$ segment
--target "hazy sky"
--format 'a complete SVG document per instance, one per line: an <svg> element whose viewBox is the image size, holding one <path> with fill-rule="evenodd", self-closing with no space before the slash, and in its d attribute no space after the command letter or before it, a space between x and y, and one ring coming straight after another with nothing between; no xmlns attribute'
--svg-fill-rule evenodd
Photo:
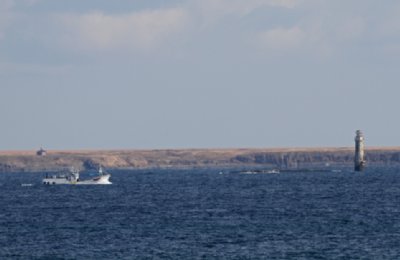
<svg viewBox="0 0 400 260"><path fill-rule="evenodd" d="M400 140L400 0L173 0L67 0L0 0L0 149L35 149L41 146L48 149L191 148L353 146L354 130L361 129L365 132L367 146L399 146Z"/></svg>

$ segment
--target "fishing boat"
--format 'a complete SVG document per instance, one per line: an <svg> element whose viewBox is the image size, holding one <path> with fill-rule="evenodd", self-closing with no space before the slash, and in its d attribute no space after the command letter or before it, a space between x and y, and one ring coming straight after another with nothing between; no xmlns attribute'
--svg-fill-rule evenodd
<svg viewBox="0 0 400 260"><path fill-rule="evenodd" d="M73 167L67 170L51 176L47 175L46 176L43 180L43 184L50 185L70 184L85 185L91 185L96 184L100 185L107 184L112 184L109 179L112 175L104 171L102 167L100 165L98 172L98 176L95 177L91 179L83 180L80 179L80 175L79 170L73 168Z"/></svg>

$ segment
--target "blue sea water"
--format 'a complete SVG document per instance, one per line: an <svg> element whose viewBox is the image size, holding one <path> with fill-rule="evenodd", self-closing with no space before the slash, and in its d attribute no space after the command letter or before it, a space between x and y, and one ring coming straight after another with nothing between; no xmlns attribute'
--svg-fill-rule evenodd
<svg viewBox="0 0 400 260"><path fill-rule="evenodd" d="M41 185L42 173L10 173L0 174L0 259L400 259L400 170L392 169L369 170L364 173L355 173L350 171L336 172L297 172L274 174L241 174L234 171L204 170L140 170L111 172L113 185L71 185L47 186Z"/></svg>

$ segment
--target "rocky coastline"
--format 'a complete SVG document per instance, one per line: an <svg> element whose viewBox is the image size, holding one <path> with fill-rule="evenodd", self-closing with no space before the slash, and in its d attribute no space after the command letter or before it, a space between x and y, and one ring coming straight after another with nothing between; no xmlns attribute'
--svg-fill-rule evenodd
<svg viewBox="0 0 400 260"><path fill-rule="evenodd" d="M294 169L338 167L353 167L354 151L352 147L342 147L340 148L286 148L264 149L181 149L147 150L119 150L89 151L49 151L44 155L39 155L34 151L6 151L0 152L0 172L34 172L55 171L72 166L81 170L90 170L102 165L109 169L135 169L158 168L216 168L221 167L262 168ZM400 147L393 147L389 148L366 148L366 159L368 165L381 166L400 166Z"/></svg>

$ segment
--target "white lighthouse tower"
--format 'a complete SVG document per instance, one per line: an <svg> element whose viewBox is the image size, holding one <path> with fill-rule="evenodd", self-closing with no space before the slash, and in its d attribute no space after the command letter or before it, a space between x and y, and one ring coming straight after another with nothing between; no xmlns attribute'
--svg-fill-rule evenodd
<svg viewBox="0 0 400 260"><path fill-rule="evenodd" d="M355 151L354 166L354 170L357 171L363 171L365 167L364 152L364 137L362 132L360 131L362 130L358 130L356 131L355 144Z"/></svg>

